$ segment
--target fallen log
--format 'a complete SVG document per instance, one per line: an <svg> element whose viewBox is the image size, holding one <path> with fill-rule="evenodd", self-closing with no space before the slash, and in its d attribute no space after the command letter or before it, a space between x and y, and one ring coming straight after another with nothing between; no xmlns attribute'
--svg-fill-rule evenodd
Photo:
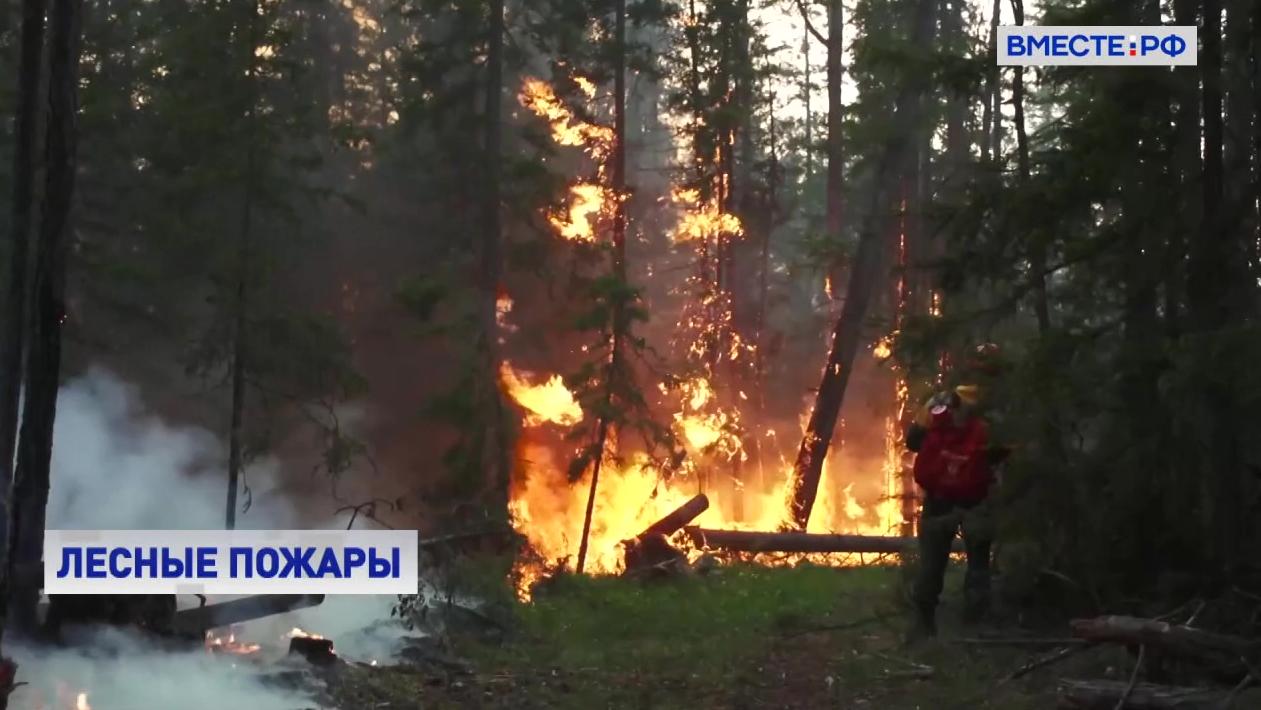
<svg viewBox="0 0 1261 710"><path fill-rule="evenodd" d="M673 511L645 529L638 537L642 538L652 535L662 535L668 537L690 522L709 508L709 502L706 494L698 494Z"/></svg>
<svg viewBox="0 0 1261 710"><path fill-rule="evenodd" d="M270 595L254 595L207 606L180 610L173 615L173 627L176 632L203 636L207 630L315 606L323 603L324 595L306 595L294 594L284 595L272 594Z"/></svg>
<svg viewBox="0 0 1261 710"><path fill-rule="evenodd" d="M1103 616L1094 618L1073 620L1070 625L1073 636L1097 643L1117 643L1135 646L1155 647L1176 655L1236 663L1241 658L1251 658L1261 649L1259 642L1240 637L1206 631L1183 625L1177 625L1151 619L1123 616Z"/></svg>
<svg viewBox="0 0 1261 710"><path fill-rule="evenodd" d="M1233 695L1231 690L1216 688L1196 688L1158 685L1147 683L1137 683L1131 688L1129 682L1094 680L1062 680L1058 687L1058 707L1065 710L1113 710L1124 697L1124 707L1130 710L1218 710L1223 707L1246 708L1261 707L1261 690L1246 691ZM1230 700L1233 704L1225 705Z"/></svg>
<svg viewBox="0 0 1261 710"><path fill-rule="evenodd" d="M907 537L830 534L817 534L797 532L772 532L717 530L688 526L683 528L685 534L695 547L740 552L827 553L851 553L900 554L916 546L916 538ZM956 552L963 552L962 542L956 540L952 549Z"/></svg>

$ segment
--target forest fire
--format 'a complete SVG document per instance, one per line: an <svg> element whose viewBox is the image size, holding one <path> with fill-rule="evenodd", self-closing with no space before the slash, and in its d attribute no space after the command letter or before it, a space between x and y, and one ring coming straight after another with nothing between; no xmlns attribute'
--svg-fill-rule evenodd
<svg viewBox="0 0 1261 710"><path fill-rule="evenodd" d="M591 472L589 466L578 480L570 482L563 447L550 442L543 428L558 426L563 406L547 409L546 402L564 402L565 398L527 400L529 389L509 389L509 395L528 412L518 454L518 473L511 493L510 510L515 527L526 537L536 558L521 557L514 571L519 596L529 598L531 586L552 568L569 566L578 548ZM646 455L638 453L618 458L612 447L605 459L601 484L597 490L586 571L597 574L618 574L623 568L623 544L697 494L700 480L695 475L678 475L665 480L659 467ZM852 480L839 490L822 487L808 531L887 535L896 532L902 521L900 498L901 449L895 432L885 441L888 448L881 469L883 497L873 506L864 506L854 497ZM706 490L717 503L696 519L696 525L739 530L777 530L787 523L792 487L792 465L783 460L768 488L753 484ZM685 419L676 423L692 444L706 443L713 448L716 435L711 421ZM788 565L806 559L816 563L840 565L856 562L849 554L798 554L779 557L775 562ZM843 473L830 459L825 462L826 475L839 477ZM705 459L706 465L721 466L722 455ZM737 496L744 515L735 515ZM686 549L687 543L676 537L675 543Z"/></svg>
<svg viewBox="0 0 1261 710"><path fill-rule="evenodd" d="M515 526L529 541L530 554L521 556L514 571L519 594L526 599L534 582L552 569L571 567L579 555L594 470L601 472L591 503L591 518L584 572L613 575L623 570L624 544L700 493L713 503L696 520L697 526L752 531L782 530L789 524L795 472L790 457L798 440L768 436L757 446L756 478L745 472L755 431L783 430L783 422L769 421L750 401L743 383L753 373L757 345L737 328L724 264L733 243L746 235L741 219L727 208L730 186L720 169L705 180L709 191L676 185L669 190L668 202L675 212L669 238L697 267L682 287L685 297L673 344L692 374L659 387L662 399L653 407L667 418L685 456L680 465L668 465L640 449L619 450L619 433L615 427L600 436L602 447L594 453L574 446L578 424L603 429L588 419L559 374L540 378L501 364L501 385L522 411L524 429L518 443L516 471L510 493L510 512ZM608 181L609 159L617 138L611 128L581 117L601 111L572 108L550 83L528 77L518 96L520 104L547 122L555 145L580 148L594 165L594 177L574 180L569 186L567 206L546 216L557 237L572 243L604 243L619 196ZM824 458L825 474L832 483L821 487L807 531L887 535L901 527L902 454L893 417L870 455ZM866 506L859 502L855 479L843 469L870 470L864 493L878 485L879 500ZM848 564L850 554L787 554L776 561L789 564L805 559L831 564ZM579 101L595 100L597 86L583 77L571 77ZM876 359L887 360L893 353L887 338L874 345ZM675 535L671 543L694 554L683 535Z"/></svg>

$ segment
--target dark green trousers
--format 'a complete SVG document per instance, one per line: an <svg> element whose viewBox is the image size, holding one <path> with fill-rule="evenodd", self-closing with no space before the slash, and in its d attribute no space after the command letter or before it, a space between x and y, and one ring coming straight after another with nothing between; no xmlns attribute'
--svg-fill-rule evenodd
<svg viewBox="0 0 1261 710"><path fill-rule="evenodd" d="M986 503L964 505L931 497L925 497L921 511L918 538L920 560L914 591L914 600L921 613L931 617L937 605L943 586L951 548L955 536L962 530L967 561L964 585L965 615L975 618L988 608L990 593L990 569L991 551L994 535L992 520Z"/></svg>

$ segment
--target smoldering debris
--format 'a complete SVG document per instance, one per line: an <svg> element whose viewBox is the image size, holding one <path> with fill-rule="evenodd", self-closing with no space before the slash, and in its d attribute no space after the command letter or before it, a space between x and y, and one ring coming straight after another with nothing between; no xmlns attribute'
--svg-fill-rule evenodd
<svg viewBox="0 0 1261 710"><path fill-rule="evenodd" d="M19 665L19 680L23 683L10 698L10 707L19 710L139 710L162 708L180 708L184 710L221 710L225 708L249 708L253 710L293 710L325 707L318 697L321 683L314 675L305 682L306 688L279 688L266 682L265 676L248 658L226 659L197 648L181 652L155 646L145 639L117 629L96 629L90 639L80 639L71 649L6 644L6 651Z"/></svg>

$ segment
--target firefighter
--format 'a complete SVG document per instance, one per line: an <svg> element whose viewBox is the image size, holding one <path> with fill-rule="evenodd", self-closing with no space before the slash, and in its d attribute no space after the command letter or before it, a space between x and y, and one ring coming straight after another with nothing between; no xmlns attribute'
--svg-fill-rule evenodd
<svg viewBox="0 0 1261 710"><path fill-rule="evenodd" d="M964 383L930 398L906 432L906 447L915 454L914 479L924 492L918 529L919 565L912 594L916 617L909 640L936 635L936 610L954 537L962 530L967 562L964 584L964 623L980 621L988 611L990 591L990 563L994 524L987 504L994 479L994 468L1006 457L1007 449L991 446L989 425L984 408L985 382L1000 372L1000 350L992 343L976 347L963 367Z"/></svg>

